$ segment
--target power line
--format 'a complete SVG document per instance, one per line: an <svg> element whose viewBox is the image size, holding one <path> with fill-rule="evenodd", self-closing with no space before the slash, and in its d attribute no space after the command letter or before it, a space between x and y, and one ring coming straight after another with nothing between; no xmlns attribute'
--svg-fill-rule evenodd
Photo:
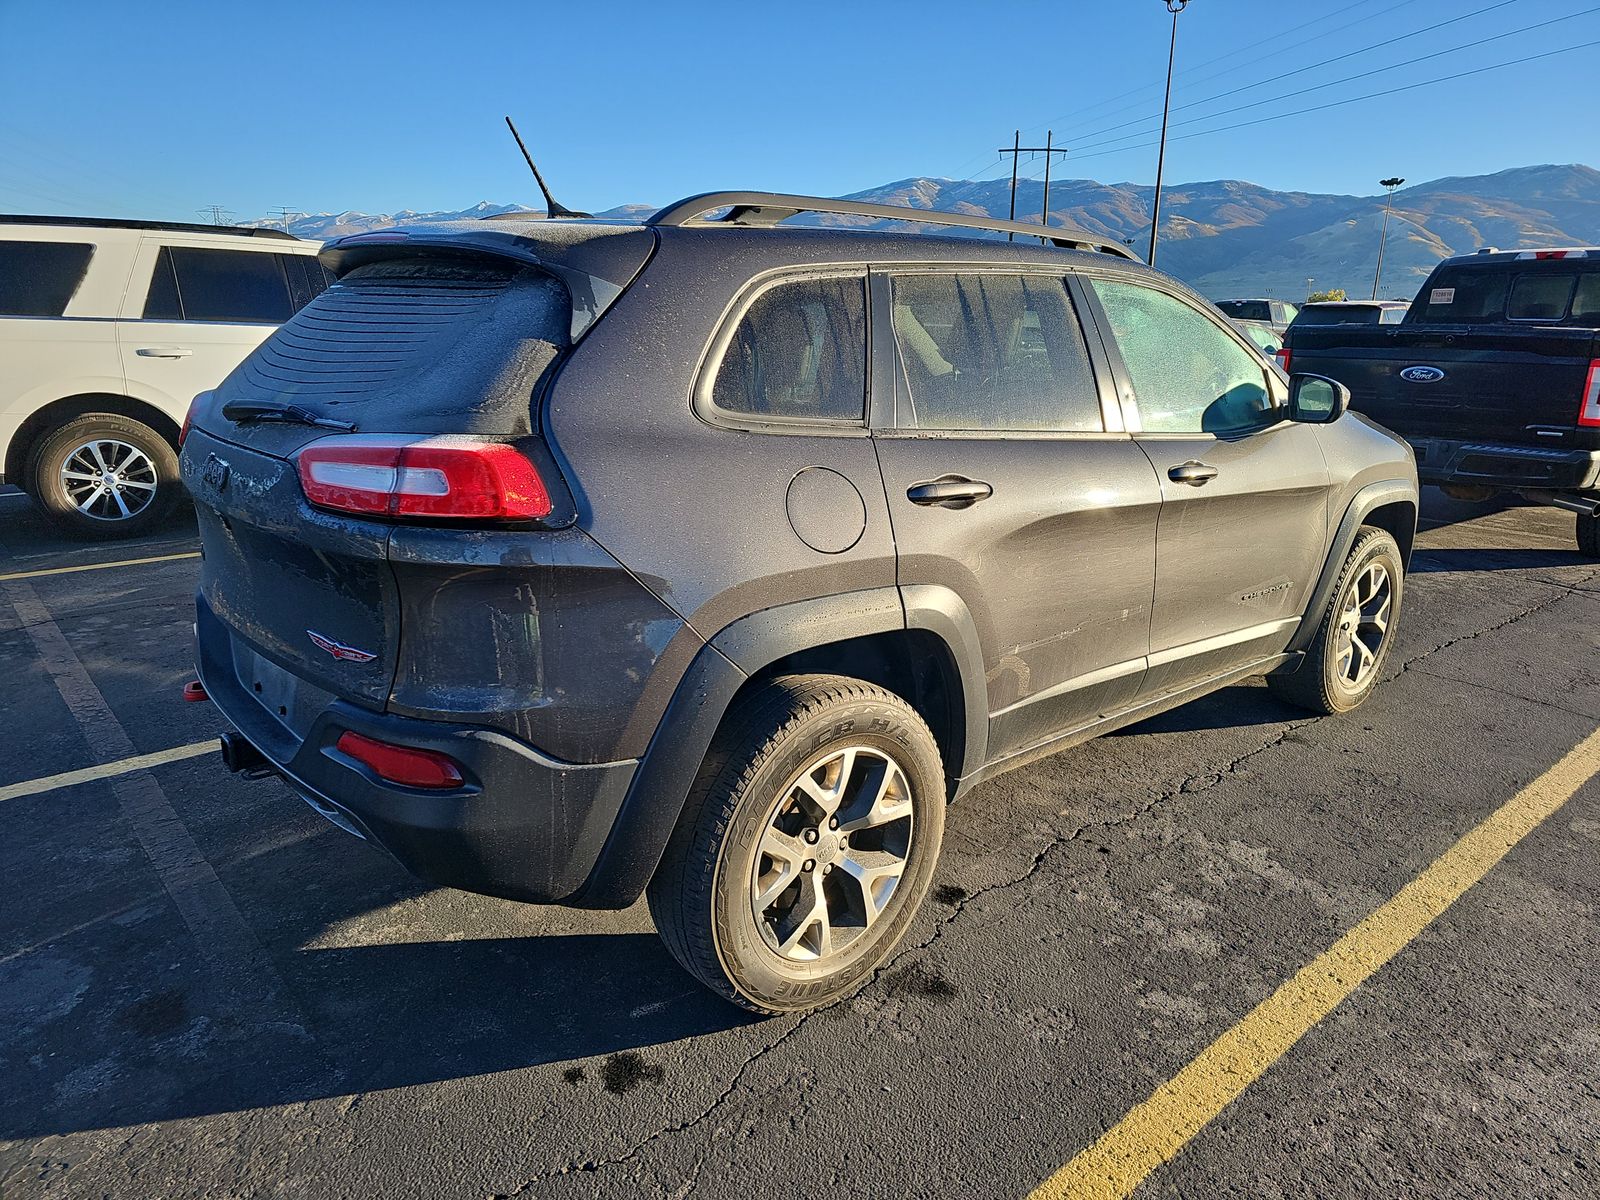
<svg viewBox="0 0 1600 1200"><path fill-rule="evenodd" d="M1600 6L1591 8L1515 29L1498 33L1464 44L1411 59L1402 64L1391 64L1326 82L1323 87L1334 87L1403 67L1408 67L1438 58L1581 17L1600 13ZM1244 104L1174 123L1179 127L1210 120L1274 103L1276 98ZM1145 130L1095 142L1081 143L1078 148L1082 150L1099 149L1153 132Z"/></svg>
<svg viewBox="0 0 1600 1200"><path fill-rule="evenodd" d="M211 224L221 226L231 224L234 216L233 212L220 205L212 204L195 210L202 219L208 219Z"/></svg>
<svg viewBox="0 0 1600 1200"><path fill-rule="evenodd" d="M1600 39L1564 47L1550 51L1387 89L1247 121L1181 135L1170 140L1186 140L1239 129L1341 107L1368 100L1387 97L1416 89L1554 57L1600 46ZM1079 160L1109 156L1156 145L1152 141L1079 156Z"/></svg>
<svg viewBox="0 0 1600 1200"><path fill-rule="evenodd" d="M1226 60L1322 22L1364 6L1372 0L1360 0L1355 4L1293 27L1211 59L1206 60L1178 72L1176 77L1186 79L1189 84L1205 82L1229 73L1225 71L1194 79L1189 78L1193 72ZM1330 36L1383 16L1391 16L1398 9L1417 2L1417 0L1399 0L1382 13L1368 15L1326 31L1318 36ZM1156 81L1116 95L1071 115L1080 118L1120 98L1160 89L1162 85ZM1139 107L1142 102L1135 102L1102 114L1101 119ZM1067 119L1068 113L1051 120ZM1285 49L1292 52L1293 46Z"/></svg>
<svg viewBox="0 0 1600 1200"><path fill-rule="evenodd" d="M1376 2L1378 0L1356 0L1352 4L1294 26L1179 71L1178 78L1187 77L1195 71L1235 57L1256 48ZM1079 119L1120 99L1160 88L1160 83L1140 86L1104 99L1084 109L1052 119L1057 120L1072 118ZM1385 14L1372 14L1328 31L1324 36L1335 33L1372 19L1379 15L1391 15L1397 9L1418 0L1399 0L1390 6ZM973 162L981 160L979 155L964 160L948 177L960 178ZM1131 104L1103 115L1110 116L1139 105ZM977 178L1003 160L997 160L996 164L984 168L971 178ZM1201 82L1217 76L1207 76L1193 82Z"/></svg>
<svg viewBox="0 0 1600 1200"><path fill-rule="evenodd" d="M1417 30L1362 47L1291 71L1276 73L1273 78L1274 84L1295 76L1363 54L1408 40L1462 21L1508 6L1517 0L1497 0L1497 2L1478 9ZM1156 120L1154 115L1135 118L1112 126L1080 134L1076 140L1077 144L1087 144L1089 140L1130 126ZM1260 87L1257 81L1178 106L1174 111L1182 111ZM1579 12L1555 20L1564 20L1586 13ZM1333 86L1346 80L1337 80L1323 86ZM1525 30L1514 30L1509 33L1521 33ZM1429 58L1439 56L1435 54L1424 57ZM1510 34L1502 34L1497 36L1510 36ZM1477 42L1470 45L1477 45L1483 42ZM1424 58L1411 61L1424 61ZM1542 27L1537 25L1528 28ZM1543 24L1555 23L1550 21ZM1194 119L1208 119L1203 117Z"/></svg>

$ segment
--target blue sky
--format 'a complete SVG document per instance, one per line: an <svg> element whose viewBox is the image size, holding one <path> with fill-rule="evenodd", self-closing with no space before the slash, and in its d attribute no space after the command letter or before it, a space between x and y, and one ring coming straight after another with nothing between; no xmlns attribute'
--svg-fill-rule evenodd
<svg viewBox="0 0 1600 1200"><path fill-rule="evenodd" d="M243 6L175 0L0 0L0 210L184 219L213 202L244 218L285 206L303 211L459 209L479 200L537 202L536 191L501 121L510 112L563 203L592 210L731 186L837 195L912 175L1002 175L995 150L1017 126L1041 141L1048 126L1075 152L1056 171L1066 176L1151 182L1170 22L1161 0L733 4L433 3ZM1600 40L1597 0L1191 0L1179 23L1175 138ZM1589 112L1595 48L1304 115L1171 142L1168 182L1238 177L1278 188L1370 194L1390 172L1414 182L1538 163L1600 160Z"/></svg>

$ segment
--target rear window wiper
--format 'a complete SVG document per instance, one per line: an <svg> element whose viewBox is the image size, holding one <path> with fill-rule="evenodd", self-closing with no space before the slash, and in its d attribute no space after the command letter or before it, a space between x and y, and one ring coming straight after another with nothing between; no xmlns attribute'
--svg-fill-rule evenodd
<svg viewBox="0 0 1600 1200"><path fill-rule="evenodd" d="M222 414L226 419L239 423L269 422L292 423L353 433L358 427L353 423L322 416L298 405L266 401L236 401L227 402L222 409Z"/></svg>

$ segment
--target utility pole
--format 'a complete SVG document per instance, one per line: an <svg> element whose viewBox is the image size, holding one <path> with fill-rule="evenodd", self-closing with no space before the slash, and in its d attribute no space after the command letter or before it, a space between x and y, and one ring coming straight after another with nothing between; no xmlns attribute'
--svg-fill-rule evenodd
<svg viewBox="0 0 1600 1200"><path fill-rule="evenodd" d="M1153 208L1152 225L1148 263L1154 267L1156 261L1158 231L1160 222L1165 155L1175 54L1178 15L1186 6L1189 0L1164 0L1167 9L1172 15L1172 27L1161 136Z"/></svg>
<svg viewBox="0 0 1600 1200"><path fill-rule="evenodd" d="M1018 181L1018 163L1021 154L1045 154L1046 160L1044 186L1044 199L1041 224L1048 225L1048 209L1051 157L1056 154L1067 155L1068 148L1053 147L1053 131L1047 131L1046 145L1039 147L1020 147L1020 130L1014 135L1014 145L1010 148L1000 148L997 152L1002 156L1011 155L1013 162L1011 184L1010 219L1016 220L1016 196ZM1013 234L1008 234L1008 240L1014 240Z"/></svg>
<svg viewBox="0 0 1600 1200"><path fill-rule="evenodd" d="M1392 198L1395 190L1406 181L1400 177L1392 177L1380 181L1380 185L1387 190L1387 195L1372 295L1373 300L1377 301L1385 250L1388 224L1392 207Z"/></svg>
<svg viewBox="0 0 1600 1200"><path fill-rule="evenodd" d="M199 216L210 221L214 225L223 226L231 224L234 214L220 205L212 204L196 210Z"/></svg>

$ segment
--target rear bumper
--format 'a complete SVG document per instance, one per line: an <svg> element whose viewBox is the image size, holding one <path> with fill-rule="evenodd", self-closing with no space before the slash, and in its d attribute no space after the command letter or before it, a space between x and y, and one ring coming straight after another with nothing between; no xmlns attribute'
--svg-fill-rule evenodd
<svg viewBox="0 0 1600 1200"><path fill-rule="evenodd" d="M1485 486L1512 490L1527 489L1590 492L1600 491L1600 452L1584 450L1563 450L1433 438L1413 439L1419 476L1423 483Z"/></svg>
<svg viewBox="0 0 1600 1200"><path fill-rule="evenodd" d="M300 733L267 709L256 697L251 681L240 679L230 631L199 598L196 625L196 664L207 693L230 723L265 755L272 769L327 820L384 848L411 872L432 883L524 901L559 902L572 896L590 875L621 808L638 764L633 760L592 765L565 763L494 730L371 712L342 700L332 698ZM450 791L422 790L388 783L335 748L339 736L348 730L386 741L443 752L464 766L465 785Z"/></svg>

